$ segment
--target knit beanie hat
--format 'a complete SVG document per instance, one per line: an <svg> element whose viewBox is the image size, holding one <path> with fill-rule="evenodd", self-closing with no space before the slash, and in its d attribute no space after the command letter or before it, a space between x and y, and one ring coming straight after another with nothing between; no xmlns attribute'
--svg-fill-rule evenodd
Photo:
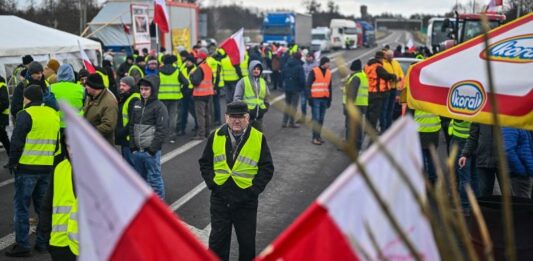
<svg viewBox="0 0 533 261"><path fill-rule="evenodd" d="M24 89L23 96L33 102L42 102L43 100L43 93L41 87L41 86L33 84Z"/></svg>
<svg viewBox="0 0 533 261"><path fill-rule="evenodd" d="M325 56L321 58L320 61L320 66L324 65L326 63L330 62L330 59L327 57Z"/></svg>
<svg viewBox="0 0 533 261"><path fill-rule="evenodd" d="M355 60L351 63L350 70L355 71L353 72L360 71L362 70L362 64L360 59L357 59Z"/></svg>
<svg viewBox="0 0 533 261"><path fill-rule="evenodd" d="M89 76L89 72L84 68L83 68L79 70L78 75L79 78L86 77L87 77Z"/></svg>
<svg viewBox="0 0 533 261"><path fill-rule="evenodd" d="M93 73L88 76L86 83L86 85L93 89L103 89L105 88L102 77L97 73Z"/></svg>
<svg viewBox="0 0 533 261"><path fill-rule="evenodd" d="M135 79L131 76L127 76L120 79L121 84L122 83L125 83L126 84L132 88L136 87L135 86Z"/></svg>
<svg viewBox="0 0 533 261"><path fill-rule="evenodd" d="M26 55L22 57L22 63L23 65L27 65L33 61L34 61L32 56L30 55Z"/></svg>
<svg viewBox="0 0 533 261"><path fill-rule="evenodd" d="M43 67L39 62L35 61L34 61L30 63L28 67L28 75L30 75L36 73L42 73L43 71Z"/></svg>
<svg viewBox="0 0 533 261"><path fill-rule="evenodd" d="M46 66L51 69L55 72L57 73L58 69L59 69L60 65L58 61L54 59L50 59Z"/></svg>

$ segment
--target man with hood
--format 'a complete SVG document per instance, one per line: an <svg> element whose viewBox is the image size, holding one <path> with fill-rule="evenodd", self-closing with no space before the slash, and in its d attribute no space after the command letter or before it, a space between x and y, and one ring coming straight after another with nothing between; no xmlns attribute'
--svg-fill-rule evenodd
<svg viewBox="0 0 533 261"><path fill-rule="evenodd" d="M121 146L121 152L124 159L134 168L133 156L130 150L129 142L131 138L129 134L130 119L133 112L134 104L140 100L140 95L136 86L134 78L130 76L126 76L120 80L119 89L120 94L118 108L119 106L119 113L118 120L115 131L115 145Z"/></svg>
<svg viewBox="0 0 533 261"><path fill-rule="evenodd" d="M130 139L130 149L133 154L134 167L139 174L154 190L159 197L164 201L165 193L163 179L161 173L161 150L166 138L168 130L168 113L164 104L157 99L159 86L159 80L157 76L147 76L139 81L140 89L141 99L135 103L133 111L130 117L129 131Z"/></svg>
<svg viewBox="0 0 533 261"><path fill-rule="evenodd" d="M34 61L29 64L28 69L26 75L26 79L18 84L15 88L13 93L11 107L11 114L15 122L17 113L23 109L23 93L25 88L30 85L40 85L43 93L43 102L48 106L56 110L58 110L57 102L54 97L50 92L45 81L43 73L43 66L38 62Z"/></svg>
<svg viewBox="0 0 533 261"><path fill-rule="evenodd" d="M299 124L295 123L295 115L297 112L297 107L299 98L301 91L305 90L305 86L306 82L304 70L302 65L301 56L302 56L300 52L295 52L289 59L285 68L282 72L282 78L284 83L285 89L285 99L286 107L283 118L282 123L283 128L289 127L294 128L300 128Z"/></svg>
<svg viewBox="0 0 533 261"><path fill-rule="evenodd" d="M84 101L85 97L85 91L83 87L75 82L75 79L73 67L69 64L64 64L59 67L57 77L58 82L51 85L50 88L51 93L55 96L56 100L65 102L71 106L74 110L80 114L83 108ZM60 123L61 143L61 150L62 154L58 159L63 159L66 148L65 142L64 131L66 125L63 118L63 112L59 111L61 119Z"/></svg>
<svg viewBox="0 0 533 261"><path fill-rule="evenodd" d="M95 73L89 75L85 85L88 96L85 101L84 110L84 116L91 125L107 140L110 145L114 145L114 131L116 126L118 114L118 109L117 100L110 91L105 88L103 80L99 74Z"/></svg>
<svg viewBox="0 0 533 261"><path fill-rule="evenodd" d="M206 139L210 132L211 110L212 98L214 94L214 82L213 71L205 61L207 58L207 51L205 48L201 48L198 52L196 57L198 65L196 69L191 72L190 79L192 84L189 87L192 91L194 103L196 118L198 125L197 133L193 139L200 140Z"/></svg>
<svg viewBox="0 0 533 261"><path fill-rule="evenodd" d="M158 94L158 98L165 106L168 112L169 116L169 140L171 144L175 143L177 131L178 108L180 107L181 100L183 99L182 86L180 83L179 78L180 71L177 67L173 66L174 61L173 57L169 55L165 55L163 59L164 66L160 69L159 73L160 83L160 88Z"/></svg>
<svg viewBox="0 0 533 261"><path fill-rule="evenodd" d="M247 104L250 116L250 124L259 131L263 131L262 120L264 115L268 109L269 105L268 99L270 94L269 90L267 87L266 82L261 76L263 70L263 66L261 62L255 60L250 62L249 67L249 76L242 78L237 84L235 90L234 101L242 101Z"/></svg>
<svg viewBox="0 0 533 261"><path fill-rule="evenodd" d="M220 48L216 51L220 54L221 59L220 60L222 68L222 78L224 82L225 86L226 98L226 102L229 103L233 100L235 89L237 83L242 77L241 67L238 65L233 65L230 58L222 48Z"/></svg>

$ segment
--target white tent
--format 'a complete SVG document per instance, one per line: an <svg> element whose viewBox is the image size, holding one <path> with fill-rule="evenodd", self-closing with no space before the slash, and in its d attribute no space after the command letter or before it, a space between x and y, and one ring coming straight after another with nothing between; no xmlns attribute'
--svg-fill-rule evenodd
<svg viewBox="0 0 533 261"><path fill-rule="evenodd" d="M31 22L15 16L0 16L0 32L2 32L2 37L0 37L0 75L4 76L9 75L16 66L21 63L21 57L28 54L33 56L34 60L38 61L44 64L51 58L57 59L61 63L67 62L73 65L76 70L80 69L82 65L80 57L79 42L93 63L98 64L97 53L101 54L101 46L99 42Z"/></svg>

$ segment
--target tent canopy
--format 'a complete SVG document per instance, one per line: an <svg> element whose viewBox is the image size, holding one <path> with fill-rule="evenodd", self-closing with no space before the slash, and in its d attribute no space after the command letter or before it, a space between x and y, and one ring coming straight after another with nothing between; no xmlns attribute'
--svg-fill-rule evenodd
<svg viewBox="0 0 533 261"><path fill-rule="evenodd" d="M101 46L98 42L52 28L37 24L23 19L16 16L0 16L0 30L2 33L2 37L0 37L0 57L7 56L22 56L28 54L32 55L53 54L75 52L79 52L78 40L84 49L93 50L101 50Z"/></svg>

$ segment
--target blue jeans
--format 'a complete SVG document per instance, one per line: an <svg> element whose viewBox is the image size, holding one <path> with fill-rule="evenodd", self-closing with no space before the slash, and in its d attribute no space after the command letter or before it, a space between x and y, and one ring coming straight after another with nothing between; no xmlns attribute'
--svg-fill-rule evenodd
<svg viewBox="0 0 533 261"><path fill-rule="evenodd" d="M313 127L313 131L312 138L315 139L320 139L321 137L321 131L324 120L327 107L328 101L327 99L312 99L312 113Z"/></svg>
<svg viewBox="0 0 533 261"><path fill-rule="evenodd" d="M14 220L15 224L16 244L23 248L31 249L29 241L29 233L30 229L29 220L29 207L33 200L34 210L38 216L40 213L42 201L49 185L50 174L26 174L16 173L15 178L14 211L15 215ZM43 247L47 246L48 242L45 242L45 238L40 220L38 222L37 231L36 246Z"/></svg>
<svg viewBox="0 0 533 261"><path fill-rule="evenodd" d="M126 162L128 162L133 168L134 166L133 155L129 147L127 146L121 146L121 152L122 156Z"/></svg>
<svg viewBox="0 0 533 261"><path fill-rule="evenodd" d="M306 90L302 90L300 94L301 109L302 117L305 117L307 113L307 101L308 99Z"/></svg>
<svg viewBox="0 0 533 261"><path fill-rule="evenodd" d="M423 163L424 171L428 176L429 181L434 185L436 182L437 177L433 161L431 155L430 150L428 149L422 149Z"/></svg>
<svg viewBox="0 0 533 261"><path fill-rule="evenodd" d="M464 167L460 168L456 163L455 167L455 171L457 179L457 184L463 210L464 209L469 209L470 207L468 199L466 192L466 186L469 184L476 195L478 194L478 182L476 172L477 174L476 168L473 168L472 163L472 159L468 158ZM456 143L460 152L466 143L466 139L459 138L452 136L450 143L450 149ZM454 162L458 162L460 156L459 152Z"/></svg>
<svg viewBox="0 0 533 261"><path fill-rule="evenodd" d="M168 139L175 139L176 133L178 128L177 124L178 118L178 112L179 104L181 103L181 99L179 100L162 100L162 102L165 106L167 109L168 114L169 118L169 132Z"/></svg>
<svg viewBox="0 0 533 261"><path fill-rule="evenodd" d="M161 173L161 162L160 164L161 151L158 151L153 157L146 151L142 152L138 151L133 153L134 162L135 168L139 175L151 186L154 191L160 198L164 200L165 195L165 191L163 179Z"/></svg>
<svg viewBox="0 0 533 261"><path fill-rule="evenodd" d="M397 90L393 89L389 91L388 91L385 95L380 116L380 127L381 133L383 133L391 126L392 122L393 107L396 95L396 91Z"/></svg>
<svg viewBox="0 0 533 261"><path fill-rule="evenodd" d="M194 109L194 102L191 94L184 94L183 99L182 99L180 104L177 104L180 106L178 114L179 116L178 122L179 122L178 132L181 131L184 133L186 132L186 126L187 126L189 111L193 117L195 124L195 130L197 127L197 123L195 114Z"/></svg>
<svg viewBox="0 0 533 261"><path fill-rule="evenodd" d="M221 123L221 118L220 97L220 93L222 89L223 88L217 88L217 89L214 96L213 97L213 104L214 122L217 123Z"/></svg>

